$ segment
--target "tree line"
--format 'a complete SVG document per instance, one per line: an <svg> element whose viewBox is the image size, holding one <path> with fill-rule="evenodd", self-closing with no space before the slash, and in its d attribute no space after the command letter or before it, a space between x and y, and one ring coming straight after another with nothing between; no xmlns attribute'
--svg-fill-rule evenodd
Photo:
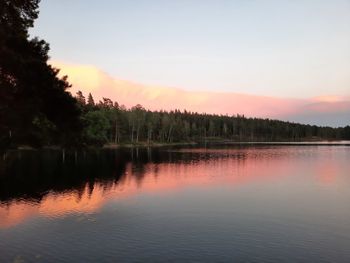
<svg viewBox="0 0 350 263"><path fill-rule="evenodd" d="M129 109L108 98L104 98L95 104L93 97L89 92L87 100L81 90L75 95L82 113L81 119L84 127L83 134L83 142L89 144L99 144L112 143L117 144L126 143L137 144L141 143L151 144L155 142L162 143L187 142L200 142L220 140L239 141L291 141L314 140L341 140L350 139L350 125L342 128L322 127L311 125L307 125L277 120L254 118L248 118L243 115L238 114L233 116L209 114L203 114L195 112L175 110L171 111L149 111L139 104Z"/></svg>
<svg viewBox="0 0 350 263"><path fill-rule="evenodd" d="M92 145L131 143L133 144L158 142L165 143L219 140L250 141L293 141L319 139L335 140L342 139L350 139L350 127L338 128L312 126L274 120L253 118L247 118L242 115L231 116L203 114L185 111L149 111L139 104L129 109L107 98L95 103L91 93L86 99L81 91L74 98L68 91L71 86L67 81L67 77L58 77L59 70L48 64L49 56L49 44L40 38L31 38L28 31L34 24L35 20L38 16L39 0L1 0L0 5L0 148L16 147L20 145L29 145L39 147L49 145L59 145L65 147L82 147Z"/></svg>

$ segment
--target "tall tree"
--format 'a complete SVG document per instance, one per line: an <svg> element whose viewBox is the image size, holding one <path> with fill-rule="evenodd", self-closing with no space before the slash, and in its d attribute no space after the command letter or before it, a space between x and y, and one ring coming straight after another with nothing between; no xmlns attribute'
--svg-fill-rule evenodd
<svg viewBox="0 0 350 263"><path fill-rule="evenodd" d="M1 23L0 32L0 132L0 142L7 144L11 141L22 144L32 144L36 145L46 143L73 143L81 128L79 120L80 112L75 99L66 91L70 86L66 77L58 78L59 71L48 64L48 57L49 45L44 41L37 38L29 39L28 29L33 26L34 21L38 16L38 10L39 0L1 0L0 5L0 19ZM50 141L43 141L42 133L50 133L44 138L50 138Z"/></svg>
<svg viewBox="0 0 350 263"><path fill-rule="evenodd" d="M91 106L95 106L95 103L92 95L90 94L92 93L89 93L88 98L87 104Z"/></svg>
<svg viewBox="0 0 350 263"><path fill-rule="evenodd" d="M82 91L79 90L76 94L76 98L79 105L84 106L86 104L86 100L84 95L83 95Z"/></svg>

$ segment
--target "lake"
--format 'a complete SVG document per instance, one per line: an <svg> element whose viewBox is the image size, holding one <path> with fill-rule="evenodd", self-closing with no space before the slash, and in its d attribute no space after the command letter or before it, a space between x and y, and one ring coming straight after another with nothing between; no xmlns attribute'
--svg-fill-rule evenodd
<svg viewBox="0 0 350 263"><path fill-rule="evenodd" d="M172 148L99 150L73 153L49 150L35 151L13 151L1 157L0 164L0 262L350 262L350 145L255 145L248 145Z"/></svg>

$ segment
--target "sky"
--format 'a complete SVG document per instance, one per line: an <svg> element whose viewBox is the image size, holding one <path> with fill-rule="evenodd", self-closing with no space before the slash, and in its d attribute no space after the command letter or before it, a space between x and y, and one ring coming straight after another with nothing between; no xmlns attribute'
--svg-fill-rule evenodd
<svg viewBox="0 0 350 263"><path fill-rule="evenodd" d="M313 101L317 98L326 98L326 100L350 102L350 0L297 0L293 1L223 0L146 0L125 1L111 0L90 1L84 0L45 0L40 5L40 16L31 32L31 36L38 36L49 42L51 47L50 56L54 64L69 68L75 73L85 67L112 78L154 87L164 87L174 90L180 89L187 92L218 92L222 94L242 94ZM89 73L80 71L82 78L74 84L81 89L86 88L81 84ZM114 92L114 85L102 95L108 96ZM179 106L192 107L189 102ZM225 112L229 113L233 110L228 108ZM244 111L243 107L235 111ZM73 71L72 65L77 66Z"/></svg>

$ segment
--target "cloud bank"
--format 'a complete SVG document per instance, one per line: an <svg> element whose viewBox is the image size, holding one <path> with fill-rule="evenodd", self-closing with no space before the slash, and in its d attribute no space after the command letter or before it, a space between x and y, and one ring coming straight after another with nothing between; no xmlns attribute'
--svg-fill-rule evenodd
<svg viewBox="0 0 350 263"><path fill-rule="evenodd" d="M327 96L305 99L282 98L252 95L229 92L201 91L192 91L176 88L145 85L115 78L105 73L94 66L64 63L55 61L51 63L56 67L61 69L60 75L69 75L69 82L74 86L69 90L73 95L80 89L86 96L91 92L96 102L103 97L107 97L119 103L129 107L139 104L150 110L172 110L176 109L192 111L203 113L228 114L228 115L243 114L248 117L271 118L325 126L344 126L350 124L350 98L334 96Z"/></svg>

